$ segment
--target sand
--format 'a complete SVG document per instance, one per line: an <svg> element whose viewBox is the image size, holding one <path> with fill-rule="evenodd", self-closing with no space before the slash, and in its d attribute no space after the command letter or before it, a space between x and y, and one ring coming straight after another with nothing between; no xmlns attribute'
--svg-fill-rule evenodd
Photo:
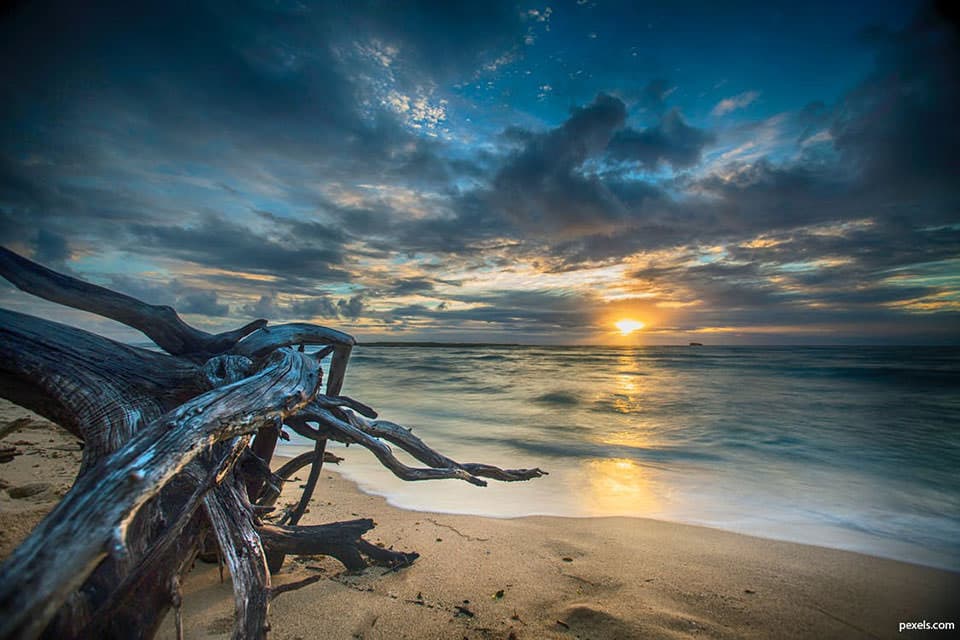
<svg viewBox="0 0 960 640"><path fill-rule="evenodd" d="M422 553L415 565L395 572L373 567L352 575L330 557L293 557L274 578L275 585L319 574L319 582L280 596L270 604L271 637L283 640L322 638L498 639L757 638L858 638L949 637L947 632L898 632L900 622L960 621L960 574L832 549L762 539L710 529L635 518L578 519L539 517L500 519L406 511L389 506L382 498L364 494L333 470L324 472L305 524L372 516L378 524L367 539L398 549ZM22 453L0 468L0 555L6 555L67 490L80 458L76 439L48 422L5 402L0 405L0 427L18 418L23 421L0 444L16 446ZM221 584L216 566L198 563L186 580L184 613L187 638L229 638L232 624L232 593L228 578ZM301 482L290 482L280 502L291 502ZM159 637L175 638L170 615Z"/></svg>

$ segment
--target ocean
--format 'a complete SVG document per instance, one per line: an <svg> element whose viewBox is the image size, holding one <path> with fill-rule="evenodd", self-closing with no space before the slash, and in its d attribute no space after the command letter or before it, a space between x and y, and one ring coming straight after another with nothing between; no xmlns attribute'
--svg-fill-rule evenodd
<svg viewBox="0 0 960 640"><path fill-rule="evenodd" d="M481 488L456 480L402 482L380 466L370 453L356 445L334 449L346 460L335 468L367 492L384 496L394 505L407 509L503 517L546 515L581 517L631 516L707 526L764 537L851 550L960 571L960 349L896 347L704 347L362 346L355 348L342 392L375 408L381 417L407 426L434 448L459 462L483 462L505 467L541 467L551 475L525 483L497 483ZM295 435L282 453L305 451L309 443Z"/></svg>

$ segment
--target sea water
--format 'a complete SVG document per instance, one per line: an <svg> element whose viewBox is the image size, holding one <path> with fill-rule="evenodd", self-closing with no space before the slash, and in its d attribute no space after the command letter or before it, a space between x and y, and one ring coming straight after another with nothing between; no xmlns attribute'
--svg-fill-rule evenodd
<svg viewBox="0 0 960 640"><path fill-rule="evenodd" d="M408 509L504 517L547 515L582 517L631 516L702 525L760 536L857 551L960 571L960 348L860 347L640 347L632 348L489 346L448 347L360 345L354 351L342 392L376 408L382 418L403 424L437 450L460 462L483 462L505 467L541 467L551 475L523 483L498 483L480 489L458 480L403 482L381 467L369 452L356 445L334 451L346 459L337 469L366 491L384 496L394 505ZM306 449L307 441L295 437L282 451L293 453Z"/></svg>

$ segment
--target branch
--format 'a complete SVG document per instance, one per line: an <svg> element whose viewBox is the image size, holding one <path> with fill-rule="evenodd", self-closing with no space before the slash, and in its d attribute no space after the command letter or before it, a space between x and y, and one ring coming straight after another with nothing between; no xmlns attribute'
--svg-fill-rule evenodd
<svg viewBox="0 0 960 640"><path fill-rule="evenodd" d="M346 343L334 344L334 352L331 358L327 381L326 394L332 396L338 395L341 390L353 345Z"/></svg>
<svg viewBox="0 0 960 640"><path fill-rule="evenodd" d="M234 477L217 487L204 498L204 503L231 574L235 603L235 623L233 640L265 640L268 627L267 618L270 587L270 577L261 540L253 524L253 516L237 478Z"/></svg>
<svg viewBox="0 0 960 640"><path fill-rule="evenodd" d="M314 403L318 406L326 408L337 407L344 407L349 408L366 417L371 418L377 418L378 414L374 409L360 402L346 396L318 394L314 399Z"/></svg>
<svg viewBox="0 0 960 640"><path fill-rule="evenodd" d="M0 246L0 274L21 290L53 302L106 317L140 330L170 355L186 356L200 363L213 355L227 351L245 336L265 326L266 320L256 320L238 329L218 334L208 334L185 323L171 307L147 304L137 299L48 269L5 248Z"/></svg>
<svg viewBox="0 0 960 640"><path fill-rule="evenodd" d="M266 367L255 376L204 394L153 421L116 452L102 460L97 473L83 475L55 509L37 527L28 539L0 566L0 608L5 614L0 622L0 639L35 638L70 593L76 589L106 554L124 555L126 527L140 507L197 455L216 441L249 433L299 409L317 392L318 378L315 361L291 350L282 350L270 358Z"/></svg>
<svg viewBox="0 0 960 640"><path fill-rule="evenodd" d="M307 451L288 461L267 479L264 487L256 501L257 506L269 507L274 505L282 490L282 486L296 472L313 462L316 456L316 451ZM323 457L323 462L337 464L344 459L324 450Z"/></svg>
<svg viewBox="0 0 960 640"><path fill-rule="evenodd" d="M357 344L353 337L346 333L322 326L304 323L291 323L269 327L265 326L251 333L233 347L231 353L244 356L253 359L264 356L281 347L304 344L327 344L351 346Z"/></svg>
<svg viewBox="0 0 960 640"><path fill-rule="evenodd" d="M145 424L199 393L196 365L184 359L122 344L83 330L0 308L0 395L57 423L84 440L83 469L124 444Z"/></svg>
<svg viewBox="0 0 960 640"><path fill-rule="evenodd" d="M307 482L301 494L300 500L294 509L288 512L286 516L281 520L281 524L288 525L297 525L304 514L315 489L322 467L327 439L319 438L315 442L315 448L310 471Z"/></svg>
<svg viewBox="0 0 960 640"><path fill-rule="evenodd" d="M410 564L420 556L416 553L404 553L381 548L362 539L361 535L376 526L370 518L328 524L294 527L263 524L259 529L261 538L269 551L286 554L312 555L319 554L329 555L336 558L349 570L354 571L362 569L367 566L361 554L366 555L381 563L391 566L405 566Z"/></svg>
<svg viewBox="0 0 960 640"><path fill-rule="evenodd" d="M490 465L478 463L459 463L433 450L408 429L393 422L382 420L369 420L355 411L350 411L346 413L352 425L371 436L384 439L398 446L418 460L434 468L459 468L475 476L480 476L506 482L525 481L548 474L539 468L527 469L503 469Z"/></svg>
<svg viewBox="0 0 960 640"><path fill-rule="evenodd" d="M457 478L478 486L486 486L486 482L476 477L463 469L453 467L449 468L415 468L409 467L398 460L388 446L334 415L330 410L312 404L295 416L306 421L316 422L329 429L329 434L305 426L300 428L290 420L286 423L298 433L312 439L330 437L347 443L354 442L371 451L382 464L403 480L412 481Z"/></svg>

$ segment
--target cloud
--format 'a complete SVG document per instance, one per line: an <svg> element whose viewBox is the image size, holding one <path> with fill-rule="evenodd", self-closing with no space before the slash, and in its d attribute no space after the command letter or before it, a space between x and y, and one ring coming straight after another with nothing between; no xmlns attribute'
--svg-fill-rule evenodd
<svg viewBox="0 0 960 640"><path fill-rule="evenodd" d="M356 295L346 299L342 299L338 301L337 306L339 313L348 319L356 319L360 316L364 309L364 301L362 295Z"/></svg>
<svg viewBox="0 0 960 640"><path fill-rule="evenodd" d="M207 289L187 284L178 279L160 281L142 278L136 278L121 274L113 274L104 284L112 289L131 296L149 304L173 306L178 312L216 317L228 317L232 311L228 304L220 302L218 292L214 289Z"/></svg>
<svg viewBox="0 0 960 640"><path fill-rule="evenodd" d="M508 160L495 177L490 201L512 223L527 230L538 229L541 233L566 234L579 232L584 224L593 225L601 218L613 222L625 213L617 198L601 180L577 172L587 159L597 155L607 147L616 130L622 128L626 119L626 108L622 100L601 93L590 105L574 109L569 119L561 126L545 133L530 137L523 149Z"/></svg>
<svg viewBox="0 0 960 640"><path fill-rule="evenodd" d="M588 332L596 320L592 308L598 303L590 296L545 290L492 292L484 294L451 296L451 300L468 304L468 307L451 308L449 304L432 308L421 304L410 305L394 309L390 314L397 319L424 318L461 324L488 325L491 329L515 331L539 331Z"/></svg>
<svg viewBox="0 0 960 640"><path fill-rule="evenodd" d="M647 169L656 169L659 164L665 163L677 168L685 168L695 165L700 160L704 147L715 139L713 135L706 131L689 125L685 122L678 108L674 108L667 112L657 125L640 131L629 128L619 131L610 142L609 151L611 157L620 160L630 160L638 162Z"/></svg>
<svg viewBox="0 0 960 640"><path fill-rule="evenodd" d="M278 308L276 304L276 296L273 294L262 294L256 303L244 305L241 310L244 314L251 317L272 319L278 317Z"/></svg>
<svg viewBox="0 0 960 640"><path fill-rule="evenodd" d="M343 260L342 248L333 241L324 242L324 237L307 237L305 242L291 238L274 238L256 233L248 227L208 214L192 225L132 224L128 230L134 245L147 254L153 253L174 257L197 264L254 273L274 274L289 278L307 278L318 281L331 280L349 280L349 273L339 267ZM317 228L308 224L305 228L310 232ZM292 229L301 228L293 224Z"/></svg>
<svg viewBox="0 0 960 640"><path fill-rule="evenodd" d="M434 287L434 281L428 278L418 276L398 279L392 282L389 287L388 292L392 295L401 296L419 293L424 293L432 291Z"/></svg>
<svg viewBox="0 0 960 640"><path fill-rule="evenodd" d="M719 117L739 109L743 109L753 103L760 95L760 91L747 91L725 99L717 103L711 111L711 115Z"/></svg>
<svg viewBox="0 0 960 640"><path fill-rule="evenodd" d="M335 320L343 318L350 320L357 320L365 309L362 293L348 298L333 299L328 293L323 293L293 297L270 292L261 295L257 301L242 306L238 309L246 316L267 318L273 321L299 321L321 318L327 320Z"/></svg>
<svg viewBox="0 0 960 640"><path fill-rule="evenodd" d="M38 261L53 268L63 268L66 262L70 257L71 253L66 238L49 230L42 228L38 230L34 258Z"/></svg>
<svg viewBox="0 0 960 640"><path fill-rule="evenodd" d="M182 313L195 314L218 317L228 316L230 312L230 308L228 305L219 303L217 292L213 291L193 290L181 295L178 299L175 306L178 311Z"/></svg>
<svg viewBox="0 0 960 640"><path fill-rule="evenodd" d="M337 304L332 301L328 296L314 296L301 300L297 300L290 304L289 311L295 316L306 318L320 317L335 318L339 316Z"/></svg>
<svg viewBox="0 0 960 640"><path fill-rule="evenodd" d="M916 191L933 188L941 197L946 189L956 193L954 179L960 170L960 159L955 151L960 145L960 132L955 115L960 104L960 89L955 79L960 73L960 37L955 26L948 24L929 7L922 10L908 26L898 31L873 29L867 38L876 53L873 72L845 96L835 111L828 130L844 160L862 170L862 178L877 187Z"/></svg>

